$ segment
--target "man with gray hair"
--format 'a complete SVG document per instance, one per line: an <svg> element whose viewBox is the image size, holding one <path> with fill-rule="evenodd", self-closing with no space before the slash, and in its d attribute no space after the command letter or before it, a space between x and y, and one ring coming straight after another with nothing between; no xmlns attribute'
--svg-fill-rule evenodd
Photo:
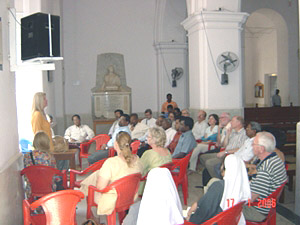
<svg viewBox="0 0 300 225"><path fill-rule="evenodd" d="M283 162L274 151L276 144L275 137L271 133L267 132L261 132L256 135L253 141L253 151L255 156L257 156L260 161L256 168L257 174L252 180L250 184L251 194L251 202L261 199L265 198L268 196L284 183L287 179L285 167ZM243 213L246 220L260 222L264 220L267 216L269 212L270 208L266 207L263 203L260 207L254 206L249 207L248 205L243 207Z"/></svg>

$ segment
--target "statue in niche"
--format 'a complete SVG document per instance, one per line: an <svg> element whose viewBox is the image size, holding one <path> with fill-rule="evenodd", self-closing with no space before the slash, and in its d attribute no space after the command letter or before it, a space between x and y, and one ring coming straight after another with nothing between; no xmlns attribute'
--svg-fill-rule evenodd
<svg viewBox="0 0 300 225"><path fill-rule="evenodd" d="M104 76L103 83L101 89L103 91L121 91L121 82L120 77L116 74L114 72L114 66L112 65L111 64L108 68L108 73Z"/></svg>

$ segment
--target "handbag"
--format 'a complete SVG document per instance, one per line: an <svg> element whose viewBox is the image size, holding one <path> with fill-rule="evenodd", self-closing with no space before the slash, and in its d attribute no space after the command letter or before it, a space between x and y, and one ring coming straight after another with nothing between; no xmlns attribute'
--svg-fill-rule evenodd
<svg viewBox="0 0 300 225"><path fill-rule="evenodd" d="M67 141L64 137L57 135L53 138L54 150L54 152L64 152L69 150L69 146L68 139Z"/></svg>

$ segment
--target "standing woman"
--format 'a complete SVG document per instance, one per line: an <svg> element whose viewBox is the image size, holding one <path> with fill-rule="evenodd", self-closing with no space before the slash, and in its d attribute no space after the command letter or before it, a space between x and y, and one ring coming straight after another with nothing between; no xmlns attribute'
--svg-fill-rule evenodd
<svg viewBox="0 0 300 225"><path fill-rule="evenodd" d="M44 111L45 107L47 107L48 103L46 96L46 94L42 92L37 92L34 96L33 100L32 109L32 117L31 121L33 133L35 134L39 131L43 131L48 135L50 142L50 151L51 153L54 149L52 138L51 130L51 126L49 122L47 120L46 115Z"/></svg>

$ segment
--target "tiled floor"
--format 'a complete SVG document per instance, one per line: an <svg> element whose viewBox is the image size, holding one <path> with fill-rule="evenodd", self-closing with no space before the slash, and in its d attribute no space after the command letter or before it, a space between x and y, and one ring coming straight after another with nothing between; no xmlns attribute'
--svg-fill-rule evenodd
<svg viewBox="0 0 300 225"><path fill-rule="evenodd" d="M197 173L192 173L194 174L189 175L189 189L188 206L189 206L203 195L203 189L201 188L195 188L195 186L203 185L202 184L202 175ZM77 213L77 222L78 224L82 224L86 219L86 202L87 201L83 200L78 204ZM285 186L285 202L283 206L288 208L293 211L294 211L295 196L293 192L288 191L286 187ZM277 225L290 225L294 224L284 217L277 213ZM179 193L181 200L182 204L183 202L183 197L182 192L180 187L179 189ZM101 216L100 219L101 222L104 223L106 222L104 216ZM187 206L183 205L183 209L187 209Z"/></svg>

